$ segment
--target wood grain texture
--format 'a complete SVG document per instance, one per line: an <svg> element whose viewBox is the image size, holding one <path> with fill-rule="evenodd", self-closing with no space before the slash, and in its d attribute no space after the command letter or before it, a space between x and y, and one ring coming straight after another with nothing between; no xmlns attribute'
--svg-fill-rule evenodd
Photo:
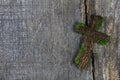
<svg viewBox="0 0 120 80"><path fill-rule="evenodd" d="M77 52L80 46L79 45L82 40L82 36L78 34L73 31L73 26L75 22L85 22L86 20L85 7L84 0L0 0L0 80L93 80L92 69L91 64L88 69L83 71L80 70L73 64L72 60L74 56ZM95 76L96 80L119 80L120 72L120 26L119 28L120 22L120 0L86 0L87 14L89 22L91 14L96 14L105 17L105 21L103 27L100 31L105 32L111 36L111 41L108 45L103 47L96 44L94 49L95 67Z"/></svg>
<svg viewBox="0 0 120 80"><path fill-rule="evenodd" d="M88 8L88 16L90 16L92 14L100 15L104 17L105 17L105 21L102 29L101 30L101 31L106 33L111 36L111 40L109 44L108 45L103 47L96 44L95 47L94 51L95 53L94 52L95 64L95 76L96 80L120 80L120 26L119 28L120 22L120 0L87 0L88 4L87 2Z"/></svg>
<svg viewBox="0 0 120 80"><path fill-rule="evenodd" d="M86 71L82 71L75 67L72 61L73 57L78 49L79 49L79 44L81 41L81 35L78 34L73 31L73 26L75 22L79 21L84 22L85 20L84 8L84 4L83 0L0 0L0 80L93 80L92 76L91 65Z"/></svg>

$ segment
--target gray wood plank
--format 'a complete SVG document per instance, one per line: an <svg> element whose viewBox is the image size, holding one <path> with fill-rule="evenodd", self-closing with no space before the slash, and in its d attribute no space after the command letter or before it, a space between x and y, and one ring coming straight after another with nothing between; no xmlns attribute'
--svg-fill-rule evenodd
<svg viewBox="0 0 120 80"><path fill-rule="evenodd" d="M91 0L93 1L89 0L88 1L88 9L89 7L88 13L89 11L88 15L95 14L100 15L104 17L105 17L105 21L103 25L103 27L100 31L104 32L111 36L111 40L109 44L105 46L101 46L96 44L95 47L94 51L95 63L95 76L96 80L120 80L120 53L119 55L120 51L120 26L119 28L120 20L120 0Z"/></svg>
<svg viewBox="0 0 120 80"><path fill-rule="evenodd" d="M92 78L92 74L91 67L89 67L86 71L82 71L76 68L72 62L73 57L78 49L79 49L79 45L81 37L82 36L78 34L73 31L73 26L76 21L81 21L81 22L85 21L84 16L85 16L84 11L84 4L83 0L0 0L0 80L93 80Z"/></svg>

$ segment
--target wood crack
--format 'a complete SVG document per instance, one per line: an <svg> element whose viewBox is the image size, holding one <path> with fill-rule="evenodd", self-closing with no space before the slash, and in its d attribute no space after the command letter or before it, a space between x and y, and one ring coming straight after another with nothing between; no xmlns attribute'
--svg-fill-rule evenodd
<svg viewBox="0 0 120 80"><path fill-rule="evenodd" d="M93 52L91 57L92 61L92 74L93 80L97 80L95 78L95 67L94 58L94 54ZM87 10L88 6L87 8L88 4L87 6L87 0L84 0L85 12L85 22L88 27L88 15Z"/></svg>
<svg viewBox="0 0 120 80"><path fill-rule="evenodd" d="M92 72L93 80L97 80L95 78L95 67L94 58L94 54L93 52L91 57L92 61Z"/></svg>
<svg viewBox="0 0 120 80"><path fill-rule="evenodd" d="M84 0L85 12L85 22L88 27L88 20L87 9L87 0Z"/></svg>

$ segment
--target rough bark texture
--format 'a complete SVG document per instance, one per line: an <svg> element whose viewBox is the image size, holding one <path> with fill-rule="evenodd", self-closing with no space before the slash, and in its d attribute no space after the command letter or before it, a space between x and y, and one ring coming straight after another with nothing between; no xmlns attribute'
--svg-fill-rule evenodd
<svg viewBox="0 0 120 80"><path fill-rule="evenodd" d="M82 40L81 35L78 34L74 32L73 27L74 23L78 21L83 22L87 21L86 20L86 10L85 6L88 6L87 7L88 14L87 15L89 21L89 15L93 14L94 13L98 14L106 18L106 22L104 23L104 27L101 31L105 32L110 35L112 39L109 45L103 47L96 45L95 46L95 55L94 53L95 59L95 76L96 80L118 80L120 67L120 54L119 56L120 50L120 36L119 38L120 32L119 24L120 22L120 9L119 11L120 5L119 7L120 1L118 0L86 0L86 5L84 4L84 0L0 0L0 80L93 80L92 68L91 64L87 70L82 71L77 68L74 65L72 61L74 56L77 52L80 46L78 45L80 44Z"/></svg>

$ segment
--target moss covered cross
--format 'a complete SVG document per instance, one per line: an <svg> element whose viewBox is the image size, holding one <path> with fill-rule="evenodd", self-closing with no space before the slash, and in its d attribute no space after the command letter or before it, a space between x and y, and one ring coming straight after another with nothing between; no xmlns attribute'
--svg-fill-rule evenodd
<svg viewBox="0 0 120 80"><path fill-rule="evenodd" d="M109 36L104 33L98 31L101 27L103 22L103 18L101 16L97 16L93 15L92 14L91 19L89 26L91 27L89 27L83 23L79 23L75 25L75 31L78 33L80 33L84 35L85 36L84 38L84 42L83 42L79 51L75 58L75 60L74 60L76 65L78 65L76 66L82 69L85 69L87 67L89 60L90 62L91 54L93 53L94 43L95 42L101 45L105 45L109 42L110 38L110 36Z"/></svg>

